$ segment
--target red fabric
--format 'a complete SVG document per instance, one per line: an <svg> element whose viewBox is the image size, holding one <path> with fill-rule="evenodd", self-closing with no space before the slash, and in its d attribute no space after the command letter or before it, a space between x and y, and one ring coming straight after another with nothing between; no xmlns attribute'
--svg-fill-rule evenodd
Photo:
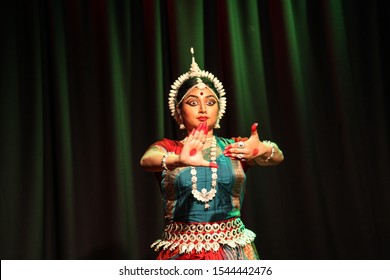
<svg viewBox="0 0 390 280"><path fill-rule="evenodd" d="M181 141L172 140L165 138L163 138L163 139L154 143L153 145L156 145L162 147L168 151L166 152L173 152L178 155L180 155L181 152L183 147L183 143L179 142ZM162 172L156 172L155 174L155 178L156 178L158 182L161 182L161 176Z"/></svg>
<svg viewBox="0 0 390 280"><path fill-rule="evenodd" d="M178 155L180 154L183 147L183 143L179 142L181 141L172 140L165 138L153 144L160 146L164 148L169 152L173 152Z"/></svg>
<svg viewBox="0 0 390 280"><path fill-rule="evenodd" d="M243 137L243 138L239 136L237 137L232 137L232 139L236 142L243 141L244 142L248 140L250 138L246 137Z"/></svg>
<svg viewBox="0 0 390 280"><path fill-rule="evenodd" d="M226 259L225 255L221 246L217 252L215 252L212 250L208 251L204 251L204 250L198 253L197 253L195 249L193 249L190 253L180 254L179 253L179 249L176 249L172 251L168 250L164 250L159 253L157 257L158 260L166 260L170 259L179 260L222 260Z"/></svg>

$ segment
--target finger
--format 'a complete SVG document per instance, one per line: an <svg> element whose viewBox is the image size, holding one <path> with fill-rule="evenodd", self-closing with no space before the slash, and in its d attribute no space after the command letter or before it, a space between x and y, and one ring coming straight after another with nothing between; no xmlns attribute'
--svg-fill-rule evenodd
<svg viewBox="0 0 390 280"><path fill-rule="evenodd" d="M205 131L206 127L205 129L205 124L206 123L202 122L198 125L197 130L200 132L204 131L203 132L203 133L207 132Z"/></svg>
<svg viewBox="0 0 390 280"><path fill-rule="evenodd" d="M225 156L227 156L233 159L242 161L246 161L246 154L239 152L241 153L226 153Z"/></svg>
<svg viewBox="0 0 390 280"><path fill-rule="evenodd" d="M197 138L199 141L203 141L202 140L205 134L205 127L203 123L200 128L199 133Z"/></svg>
<svg viewBox="0 0 390 280"><path fill-rule="evenodd" d="M251 128L251 135L254 136L258 135L257 131L258 123L254 123Z"/></svg>
<svg viewBox="0 0 390 280"><path fill-rule="evenodd" d="M235 143L230 144L226 146L224 150L228 150L232 148L239 148L238 143L241 142L245 142L249 140L249 138L247 137L236 137L238 138L234 138L235 142Z"/></svg>
<svg viewBox="0 0 390 280"><path fill-rule="evenodd" d="M203 122L202 125L202 129L205 135L206 134L207 136L208 132L208 129L207 122Z"/></svg>
<svg viewBox="0 0 390 280"><path fill-rule="evenodd" d="M196 137L201 130L202 128L202 123L201 123L194 129L193 130L191 134L195 137L196 134Z"/></svg>
<svg viewBox="0 0 390 280"><path fill-rule="evenodd" d="M192 131L188 134L187 139L186 143L187 141L187 143L193 140L193 137L196 131L196 129L192 129Z"/></svg>
<svg viewBox="0 0 390 280"><path fill-rule="evenodd" d="M237 153L238 154L248 155L249 153L249 149L247 148L237 148L231 147L230 149L222 151L224 152L222 153L226 156L231 156L236 157Z"/></svg>
<svg viewBox="0 0 390 280"><path fill-rule="evenodd" d="M254 123L253 125L252 123L251 131L251 135L250 139L256 138L254 139L259 139L259 133L257 131L258 123Z"/></svg>
<svg viewBox="0 0 390 280"><path fill-rule="evenodd" d="M228 150L237 146L237 144L239 141L243 141L241 137L240 136L232 139L235 141L235 142L226 146L225 145L225 150Z"/></svg>
<svg viewBox="0 0 390 280"><path fill-rule="evenodd" d="M202 130L199 135L199 138L195 140L197 141L194 143L196 143L195 147L199 150L203 150L202 149L206 141L206 136L203 132Z"/></svg>
<svg viewBox="0 0 390 280"><path fill-rule="evenodd" d="M218 165L216 164L217 163L209 162L209 167L212 168L218 168Z"/></svg>
<svg viewBox="0 0 390 280"><path fill-rule="evenodd" d="M226 148L223 150L228 150L233 148L235 144L236 143L231 143L233 144L230 144L224 147Z"/></svg>
<svg viewBox="0 0 390 280"><path fill-rule="evenodd" d="M205 135L207 135L209 130L208 127L207 122L204 122L204 129Z"/></svg>
<svg viewBox="0 0 390 280"><path fill-rule="evenodd" d="M235 157L236 153L234 149L232 148L231 148L227 150L222 151L224 152L222 153L226 156L231 157Z"/></svg>
<svg viewBox="0 0 390 280"><path fill-rule="evenodd" d="M207 137L207 133L206 133L204 134L203 134L202 138L200 140L202 143L204 145L206 141Z"/></svg>
<svg viewBox="0 0 390 280"><path fill-rule="evenodd" d="M193 140L197 140L198 139L201 132L202 132L202 128L201 123L195 130L194 134L193 135Z"/></svg>
<svg viewBox="0 0 390 280"><path fill-rule="evenodd" d="M244 154L240 153L236 154L235 153L235 158L236 160L245 161L246 159Z"/></svg>
<svg viewBox="0 0 390 280"><path fill-rule="evenodd" d="M239 146L240 141L236 143L232 144L225 147L224 152L233 153L246 153L248 150L246 146L246 143L243 143L244 146L242 147Z"/></svg>

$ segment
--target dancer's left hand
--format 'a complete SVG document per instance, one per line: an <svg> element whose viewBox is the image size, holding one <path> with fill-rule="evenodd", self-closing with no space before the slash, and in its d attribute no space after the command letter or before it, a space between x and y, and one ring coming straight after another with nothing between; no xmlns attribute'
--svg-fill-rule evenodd
<svg viewBox="0 0 390 280"><path fill-rule="evenodd" d="M258 123L254 123L251 128L251 135L249 139L245 141L240 141L227 145L223 151L224 155L229 157L233 159L244 161L250 161L257 157L262 156L268 152L270 148L269 146L263 143L260 139L257 130Z"/></svg>

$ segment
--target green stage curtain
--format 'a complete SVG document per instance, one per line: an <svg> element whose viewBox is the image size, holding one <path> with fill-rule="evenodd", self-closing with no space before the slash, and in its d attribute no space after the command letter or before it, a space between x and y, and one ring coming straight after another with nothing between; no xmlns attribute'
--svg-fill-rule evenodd
<svg viewBox="0 0 390 280"><path fill-rule="evenodd" d="M389 101L388 41L389 17L382 1L305 0L150 0L124 1L94 0L86 1L32 0L28 1L6 1L1 10L0 137L0 202L1 232L0 255L2 259L153 259L155 255L148 245L161 236L164 223L159 187L152 173L143 172L138 161L150 144L164 137L179 139L183 137L170 115L167 102L170 86L177 77L189 69L191 61L190 48L194 47L198 66L215 74L223 83L227 93L228 107L217 134L224 137L249 136L251 124L258 122L260 139L275 141L284 152L285 160L279 167L249 169L243 217L246 226L257 233L256 245L262 259L390 259L390 202Z"/></svg>

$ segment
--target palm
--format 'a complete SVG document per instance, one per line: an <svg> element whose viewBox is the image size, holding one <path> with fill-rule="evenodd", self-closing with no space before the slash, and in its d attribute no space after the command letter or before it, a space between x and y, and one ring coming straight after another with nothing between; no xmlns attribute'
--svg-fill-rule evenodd
<svg viewBox="0 0 390 280"><path fill-rule="evenodd" d="M239 142L234 144L228 145L225 149L224 154L233 158L240 159L240 154L242 159L247 161L256 158L256 157L265 153L267 148L259 138L257 130L257 124L253 124L252 127L251 134L250 138L242 139L237 139ZM243 147L239 147L238 144L240 142L243 142Z"/></svg>
<svg viewBox="0 0 390 280"><path fill-rule="evenodd" d="M210 162L207 161L203 158L202 151L204 143L205 143L208 130L206 124L202 123L197 127L197 129L192 131L187 138L185 142L182 150L179 156L179 161L183 164L189 166L210 166Z"/></svg>
<svg viewBox="0 0 390 280"><path fill-rule="evenodd" d="M182 151L179 156L180 162L184 163L185 165L194 166L199 166L204 165L204 161L205 161L202 154L202 148L196 143L187 141L184 144ZM205 164L208 165L208 164L209 163Z"/></svg>

